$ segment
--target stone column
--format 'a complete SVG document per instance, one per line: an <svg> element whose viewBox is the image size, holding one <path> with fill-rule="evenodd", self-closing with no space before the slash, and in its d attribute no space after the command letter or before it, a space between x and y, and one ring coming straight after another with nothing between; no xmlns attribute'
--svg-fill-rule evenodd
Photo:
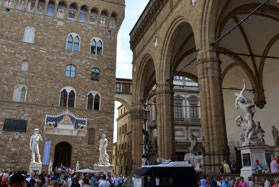
<svg viewBox="0 0 279 187"><path fill-rule="evenodd" d="M174 130L172 116L173 109L172 108L172 93L171 84L167 83L163 84L158 85L156 94L157 114L157 129L158 135L157 139L158 143L158 156L165 159L171 160L174 156L175 151L174 136Z"/></svg>
<svg viewBox="0 0 279 187"><path fill-rule="evenodd" d="M132 134L131 133L132 145L132 168L135 169L141 166L141 157L143 153L143 138L142 129L144 126L144 119L142 107L144 107L139 103L137 104L132 104L133 107L132 107L130 111L131 113L131 122L132 122L131 126Z"/></svg>
<svg viewBox="0 0 279 187"><path fill-rule="evenodd" d="M222 161L228 159L229 151L227 142L227 138L225 122L224 109L222 87L220 64L217 58L216 53L214 49L207 50L199 51L197 59L198 59L197 66L198 75L200 91L201 117L201 122L203 131L205 151L204 160L206 173L214 173L219 171Z"/></svg>

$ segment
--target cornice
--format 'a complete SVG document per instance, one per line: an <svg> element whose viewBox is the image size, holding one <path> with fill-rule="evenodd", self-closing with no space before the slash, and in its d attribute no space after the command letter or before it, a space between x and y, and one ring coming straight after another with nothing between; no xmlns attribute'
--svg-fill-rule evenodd
<svg viewBox="0 0 279 187"><path fill-rule="evenodd" d="M148 4L141 15L137 22L130 33L130 47L132 51L134 50L138 43L142 38L146 32L155 20L158 15L164 7L168 1L169 0L150 0Z"/></svg>

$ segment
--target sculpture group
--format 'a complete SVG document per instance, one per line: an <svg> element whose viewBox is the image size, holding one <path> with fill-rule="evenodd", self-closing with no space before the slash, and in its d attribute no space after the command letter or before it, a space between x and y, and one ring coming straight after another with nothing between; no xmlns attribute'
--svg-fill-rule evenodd
<svg viewBox="0 0 279 187"><path fill-rule="evenodd" d="M235 121L236 121L237 126L241 127L243 128L243 132L241 135L242 146L257 145L263 145L265 144L264 137L264 131L261 127L259 121L257 125L256 124L253 118L254 118L255 110L255 105L254 101L244 96L244 93L246 89L246 83L244 80L244 84L243 88L240 93L235 93L236 98L235 99L235 107L236 109L240 108L241 109L243 114L236 117Z"/></svg>

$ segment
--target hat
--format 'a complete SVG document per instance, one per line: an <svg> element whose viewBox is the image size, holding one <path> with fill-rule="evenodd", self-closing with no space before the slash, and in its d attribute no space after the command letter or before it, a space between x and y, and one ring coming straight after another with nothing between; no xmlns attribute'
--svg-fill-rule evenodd
<svg viewBox="0 0 279 187"><path fill-rule="evenodd" d="M259 160L255 160L255 162L259 162Z"/></svg>

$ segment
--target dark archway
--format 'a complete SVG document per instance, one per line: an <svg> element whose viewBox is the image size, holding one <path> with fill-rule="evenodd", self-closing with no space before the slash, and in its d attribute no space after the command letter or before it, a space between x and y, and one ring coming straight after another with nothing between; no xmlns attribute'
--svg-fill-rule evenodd
<svg viewBox="0 0 279 187"><path fill-rule="evenodd" d="M69 143L65 142L60 142L55 146L54 163L54 169L56 166L60 166L62 162L62 165L67 167L71 167L71 159L72 151L72 147Z"/></svg>

